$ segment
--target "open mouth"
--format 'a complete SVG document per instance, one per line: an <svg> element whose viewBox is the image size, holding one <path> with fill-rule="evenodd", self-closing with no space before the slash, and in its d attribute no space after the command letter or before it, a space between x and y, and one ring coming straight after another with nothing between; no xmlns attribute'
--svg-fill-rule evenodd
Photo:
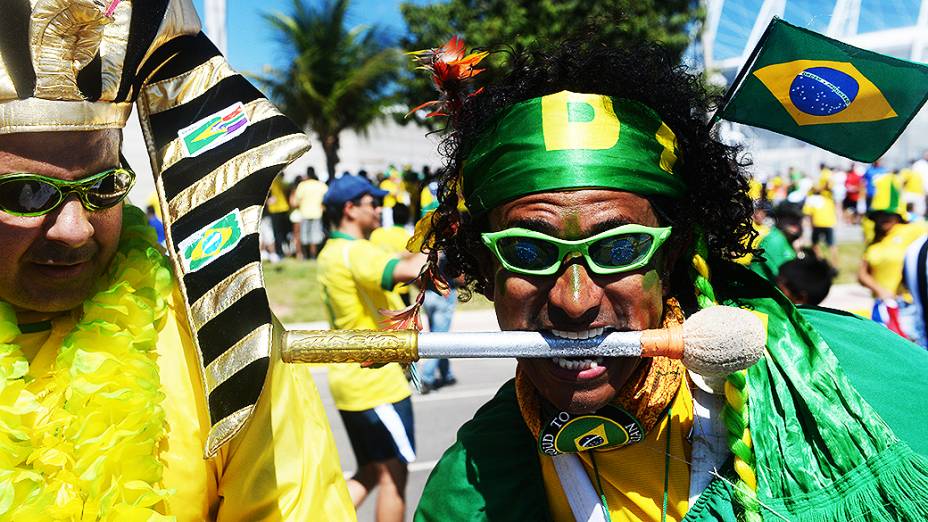
<svg viewBox="0 0 928 522"><path fill-rule="evenodd" d="M596 370L603 368L602 370L590 373L599 373L605 369L601 366L603 362L603 357L581 358L555 357L550 360L559 368L573 372L586 372L590 370ZM569 331L553 329L550 330L551 335L557 337L566 339L583 340L594 338L602 336L607 329L603 327L597 327L583 330Z"/></svg>

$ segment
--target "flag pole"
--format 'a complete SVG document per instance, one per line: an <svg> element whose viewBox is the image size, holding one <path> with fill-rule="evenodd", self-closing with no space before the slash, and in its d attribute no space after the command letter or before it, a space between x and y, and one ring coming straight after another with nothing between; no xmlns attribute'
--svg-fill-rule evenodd
<svg viewBox="0 0 928 522"><path fill-rule="evenodd" d="M781 20L778 16L774 16L755 46L745 63L740 70L728 91L726 93L718 107L709 121L708 127L711 128L721 119L719 115L727 105L744 80L747 73L753 66L761 49L766 41L772 29Z"/></svg>

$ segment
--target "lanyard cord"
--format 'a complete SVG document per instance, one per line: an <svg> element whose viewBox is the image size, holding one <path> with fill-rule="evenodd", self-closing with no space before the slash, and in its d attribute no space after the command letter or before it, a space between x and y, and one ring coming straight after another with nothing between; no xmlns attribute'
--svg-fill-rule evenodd
<svg viewBox="0 0 928 522"><path fill-rule="evenodd" d="M596 479L598 489L600 494L600 498L604 515L607 522L612 522L605 492L602 486L595 457L595 451L590 451L590 457Z"/></svg>
<svg viewBox="0 0 928 522"><path fill-rule="evenodd" d="M664 485L663 500L661 522L666 522L667 509L668 505L669 489L669 471L670 455L671 423L668 421L668 426L666 443L665 454L665 462Z"/></svg>

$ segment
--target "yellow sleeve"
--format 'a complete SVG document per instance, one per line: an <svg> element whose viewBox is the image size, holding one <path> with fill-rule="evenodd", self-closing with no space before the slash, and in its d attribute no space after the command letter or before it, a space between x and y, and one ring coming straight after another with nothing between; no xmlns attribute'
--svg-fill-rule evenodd
<svg viewBox="0 0 928 522"><path fill-rule="evenodd" d="M399 258L395 255L369 241L355 240L349 247L349 259L352 276L356 284L369 291L386 290L392 290L394 286L393 271L395 265L399 262Z"/></svg>
<svg viewBox="0 0 928 522"><path fill-rule="evenodd" d="M314 520L355 521L356 516L339 463L336 447L323 406L308 366L283 363L275 347L269 373L252 418L243 433L236 437L224 451L219 490L221 500L217 521L305 521Z"/></svg>

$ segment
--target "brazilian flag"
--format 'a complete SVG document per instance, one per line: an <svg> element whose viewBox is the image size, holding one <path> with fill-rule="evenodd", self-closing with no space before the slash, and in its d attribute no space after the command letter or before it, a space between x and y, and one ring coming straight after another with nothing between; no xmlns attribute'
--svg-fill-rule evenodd
<svg viewBox="0 0 928 522"><path fill-rule="evenodd" d="M928 98L928 66L863 50L774 18L734 83L716 117L762 128L793 137L851 159L868 163L880 158L895 141Z"/></svg>

